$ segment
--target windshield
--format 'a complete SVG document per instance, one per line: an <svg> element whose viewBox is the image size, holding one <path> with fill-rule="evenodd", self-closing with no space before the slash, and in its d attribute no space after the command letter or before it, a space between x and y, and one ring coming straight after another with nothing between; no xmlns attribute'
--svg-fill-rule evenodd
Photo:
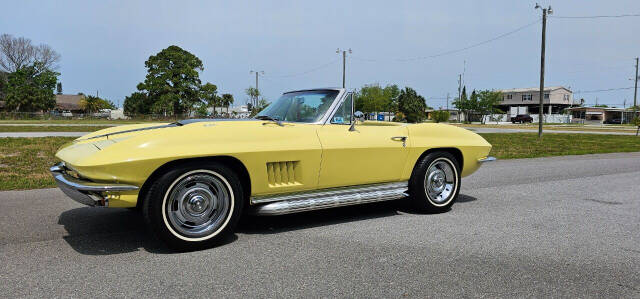
<svg viewBox="0 0 640 299"><path fill-rule="evenodd" d="M340 91L335 90L319 90L315 91L309 91L290 93L285 94L271 104L262 111L256 115L256 118L271 118L279 121L300 122L311 123L319 121L329 108Z"/></svg>

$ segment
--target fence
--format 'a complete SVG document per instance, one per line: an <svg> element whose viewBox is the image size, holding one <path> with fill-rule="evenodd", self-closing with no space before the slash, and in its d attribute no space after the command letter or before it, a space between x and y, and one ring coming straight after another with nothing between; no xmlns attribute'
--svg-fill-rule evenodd
<svg viewBox="0 0 640 299"><path fill-rule="evenodd" d="M571 119L572 119L571 115L567 114L543 114L543 123L571 123ZM511 122L509 114L495 114L493 115L485 115L483 119L485 123L498 123ZM531 114L534 123L538 122L538 114Z"/></svg>
<svg viewBox="0 0 640 299"><path fill-rule="evenodd" d="M174 121L184 119L203 117L204 118L208 116L201 116L193 114L180 114L174 115L152 114L123 115L121 109L119 114L113 113L119 110L115 110L110 113L81 113L37 112L0 112L0 120L90 120L123 119L145 121ZM209 116L213 118L243 118L248 116L244 114L236 114L230 113L228 114L223 112L214 116Z"/></svg>

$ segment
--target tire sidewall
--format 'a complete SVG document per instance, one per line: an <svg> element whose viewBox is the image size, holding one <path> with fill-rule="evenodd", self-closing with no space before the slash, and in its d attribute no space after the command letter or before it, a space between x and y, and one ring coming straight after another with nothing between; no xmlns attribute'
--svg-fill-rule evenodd
<svg viewBox="0 0 640 299"><path fill-rule="evenodd" d="M432 205L438 208L441 208L450 205L457 196L459 189L460 181L460 177L458 169L457 163L452 160L448 157L441 156L433 158L425 169L422 175L423 187L422 189L424 193L426 200ZM454 187L454 191L450 198L445 202L439 204L433 201L433 199L429 196L428 192L424 183L427 177L427 172L437 161L444 161L452 166L456 179Z"/></svg>
<svg viewBox="0 0 640 299"><path fill-rule="evenodd" d="M149 226L156 234L161 239L174 249L183 250L197 249L212 246L218 243L233 231L242 212L244 194L239 179L235 173L227 167L218 163L188 163L177 167L168 171L157 178L150 188L145 197L143 210L146 221ZM209 235L195 238L182 235L173 228L167 217L165 207L169 195L176 184L184 178L195 173L203 173L215 176L223 182L229 193L231 198L229 212L220 228Z"/></svg>
<svg viewBox="0 0 640 299"><path fill-rule="evenodd" d="M409 192L411 196L410 200L419 211L426 212L437 213L447 211L455 203L461 188L461 172L458 160L450 153L443 151L436 151L428 154L419 160L415 167L409 182ZM438 160L442 160L442 158L453 165L454 172L456 176L456 183L454 192L450 199L446 202L441 204L434 203L429 197L424 183L426 179L428 169Z"/></svg>

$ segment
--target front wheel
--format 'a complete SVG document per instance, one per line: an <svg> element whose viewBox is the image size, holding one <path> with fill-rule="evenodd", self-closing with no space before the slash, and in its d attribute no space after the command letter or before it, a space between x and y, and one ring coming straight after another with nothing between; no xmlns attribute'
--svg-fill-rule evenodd
<svg viewBox="0 0 640 299"><path fill-rule="evenodd" d="M436 151L428 154L419 161L414 168L412 175L409 182L409 192L411 196L411 201L414 207L422 212L437 213L447 211L454 203L459 193L460 187L460 167L458 161L452 154L442 151Z"/></svg>
<svg viewBox="0 0 640 299"><path fill-rule="evenodd" d="M174 249L183 250L190 250L204 248L219 244L232 232L242 212L243 206L243 191L237 175L230 168L218 163L212 163L204 165L200 164L185 164L174 168L161 175L151 186L143 204L143 212L148 225L156 235Z"/></svg>

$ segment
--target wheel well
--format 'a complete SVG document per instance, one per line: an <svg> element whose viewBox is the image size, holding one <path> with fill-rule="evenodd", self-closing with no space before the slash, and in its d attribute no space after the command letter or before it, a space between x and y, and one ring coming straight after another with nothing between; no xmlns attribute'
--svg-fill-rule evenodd
<svg viewBox="0 0 640 299"><path fill-rule="evenodd" d="M431 153L434 152L440 151L447 152L453 155L459 163L460 171L462 171L464 163L464 161L462 153L458 148L433 148L424 152L419 158L416 162L416 165L422 158Z"/></svg>
<svg viewBox="0 0 640 299"><path fill-rule="evenodd" d="M162 175L166 170L175 167L184 163L200 162L204 163L209 162L218 162L232 169L238 176L241 182L247 200L249 199L251 192L251 183L248 171L242 162L236 158L229 156L213 156L211 157L206 157L182 159L170 161L157 168L147 179L139 191L137 203L137 207L140 207L143 198L155 179Z"/></svg>

